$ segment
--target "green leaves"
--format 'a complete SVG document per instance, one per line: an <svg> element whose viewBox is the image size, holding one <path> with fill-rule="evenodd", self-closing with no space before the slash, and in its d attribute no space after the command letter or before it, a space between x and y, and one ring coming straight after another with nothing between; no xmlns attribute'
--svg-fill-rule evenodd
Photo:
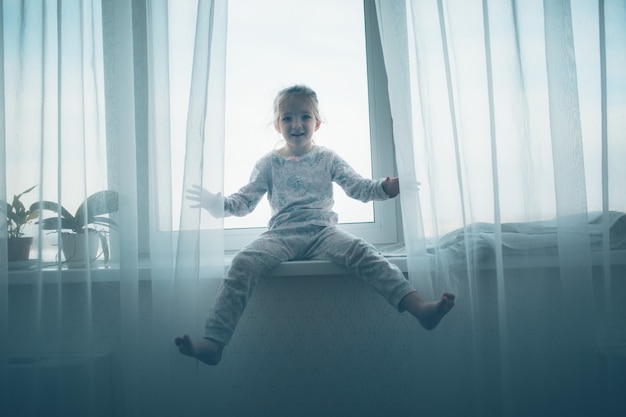
<svg viewBox="0 0 626 417"><path fill-rule="evenodd" d="M7 212L8 234L10 238L15 238L23 236L23 227L34 219L38 217L39 212L37 207L33 208L32 206L27 210L20 199L23 195L33 190L37 186L33 186L17 195L14 195L12 204L7 203Z"/></svg>
<svg viewBox="0 0 626 417"><path fill-rule="evenodd" d="M98 225L108 227L117 227L117 223L111 219L102 215L116 212L119 208L119 197L117 192L110 190L105 190L93 194L86 199L78 208L74 216L60 204L48 201L42 201L32 205L31 209L47 210L56 212L58 216L45 219L41 222L43 229L48 230L59 230L57 229L71 230L76 233L84 233L86 230L91 229L90 225Z"/></svg>
<svg viewBox="0 0 626 417"><path fill-rule="evenodd" d="M45 210L56 212L57 216L44 219L41 223L44 230L71 230L77 233L83 233L92 225L98 225L108 227L117 227L117 223L104 215L118 211L119 207L119 197L117 191L107 190L97 192L88 197L79 207L74 215L57 203L49 201L41 201L33 204L27 209L20 200L23 195L33 190L37 186L34 186L15 196L11 204L7 203L7 213L9 237L19 237L23 235L23 227L39 216L39 210Z"/></svg>

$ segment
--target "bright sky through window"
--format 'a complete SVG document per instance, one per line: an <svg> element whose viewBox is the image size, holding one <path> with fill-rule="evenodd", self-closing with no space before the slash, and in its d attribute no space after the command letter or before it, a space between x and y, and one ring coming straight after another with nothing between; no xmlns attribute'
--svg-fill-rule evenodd
<svg viewBox="0 0 626 417"><path fill-rule="evenodd" d="M363 4L362 0L318 0L314 3L304 0L230 0L228 11L225 162L224 192L227 196L247 183L255 162L263 155L276 147L281 139L272 124L272 102L278 90L293 84L306 84L317 92L324 122L315 137L315 143L333 148L366 178L372 176L370 149L368 97ZM335 188L335 208L342 223L373 222L372 203L366 204L348 198L340 188ZM270 216L269 206L265 197L253 213L243 218L229 217L225 219L225 228L265 227ZM173 173L182 172L182 166L173 166ZM193 9L185 17L193 18ZM175 189L174 198L181 194ZM182 29L194 25L182 25ZM192 32L186 38L193 39ZM180 15L173 18L186 18Z"/></svg>

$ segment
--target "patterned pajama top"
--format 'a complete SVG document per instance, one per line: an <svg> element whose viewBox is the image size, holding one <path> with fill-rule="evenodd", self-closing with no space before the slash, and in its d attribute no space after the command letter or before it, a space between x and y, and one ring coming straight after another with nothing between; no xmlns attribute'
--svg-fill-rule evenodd
<svg viewBox="0 0 626 417"><path fill-rule="evenodd" d="M239 189L236 193L224 198L224 215L244 216L252 212L266 192L272 211L272 216L267 227L271 230L287 225L293 226L305 224L309 225L332 226L337 224L338 216L332 209L334 203L332 182L336 182L350 197L365 202L376 200L385 200L389 198L382 186L384 179L373 180L364 178L352 168L334 150L317 145L309 152L299 157L286 157L273 150L256 162L248 184Z"/></svg>

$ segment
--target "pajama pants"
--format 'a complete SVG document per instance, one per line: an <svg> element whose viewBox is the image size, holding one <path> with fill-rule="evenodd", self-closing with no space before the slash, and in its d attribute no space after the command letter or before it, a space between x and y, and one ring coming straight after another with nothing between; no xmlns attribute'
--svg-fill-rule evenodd
<svg viewBox="0 0 626 417"><path fill-rule="evenodd" d="M267 231L235 255L217 294L214 306L207 320L205 337L227 344L233 333L259 278L266 276L282 262L291 260L314 259L326 259L348 268L380 294L393 306L399 309L399 302L409 293L415 291L398 267L392 264L379 253L374 246L334 226L307 225L303 226L286 227Z"/></svg>

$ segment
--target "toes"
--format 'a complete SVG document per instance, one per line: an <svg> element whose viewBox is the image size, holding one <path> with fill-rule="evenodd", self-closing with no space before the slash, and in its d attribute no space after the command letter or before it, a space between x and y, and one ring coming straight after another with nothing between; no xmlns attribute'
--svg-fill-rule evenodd
<svg viewBox="0 0 626 417"><path fill-rule="evenodd" d="M179 348L180 349L188 349L192 346L192 342L190 337L187 335L182 336L184 337L176 337L175 339L175 343Z"/></svg>
<svg viewBox="0 0 626 417"><path fill-rule="evenodd" d="M450 293L444 293L441 299L443 305L447 307L448 309L452 307L454 305L455 299L455 295Z"/></svg>

